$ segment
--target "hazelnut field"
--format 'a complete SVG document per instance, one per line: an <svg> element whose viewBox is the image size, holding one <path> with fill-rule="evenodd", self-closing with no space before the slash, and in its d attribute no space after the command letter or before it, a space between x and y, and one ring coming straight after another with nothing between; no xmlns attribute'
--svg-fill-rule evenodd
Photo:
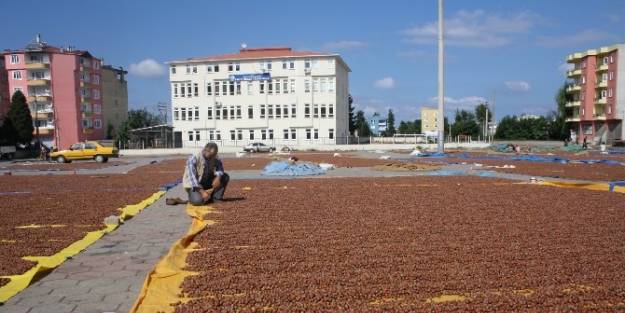
<svg viewBox="0 0 625 313"><path fill-rule="evenodd" d="M164 161L156 164L139 167L126 174L82 175L0 176L0 192L2 200L0 204L0 276L20 274L32 267L34 263L20 259L24 256L45 256L54 254L83 237L88 232L104 228L103 220L108 216L120 214L118 209L126 205L140 202L159 190L161 185L177 180L181 177L181 168L174 172L165 171L173 161ZM0 280L0 285L5 284L7 280Z"/></svg>
<svg viewBox="0 0 625 313"><path fill-rule="evenodd" d="M621 194L524 184L509 181L472 177L403 177L399 178L358 178L232 181L225 196L233 200L215 204L216 211L206 217L217 222L196 237L199 247L188 256L186 269L200 273L183 281L184 297L192 300L176 305L176 313L201 312L293 312L312 311L319 312L510 311L625 311L625 196Z"/></svg>

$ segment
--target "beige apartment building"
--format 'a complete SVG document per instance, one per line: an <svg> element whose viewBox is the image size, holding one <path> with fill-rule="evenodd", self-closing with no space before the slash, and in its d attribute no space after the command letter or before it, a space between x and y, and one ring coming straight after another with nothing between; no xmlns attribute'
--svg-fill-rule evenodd
<svg viewBox="0 0 625 313"><path fill-rule="evenodd" d="M432 133L437 133L438 131L437 125L438 115L438 108L422 107L421 110L421 132L425 134Z"/></svg>
<svg viewBox="0 0 625 313"><path fill-rule="evenodd" d="M128 118L128 93L127 82L125 78L127 72L121 68L117 68L107 65L101 67L101 81L103 89L102 102L103 100L102 113L103 119L104 121L105 133L107 137L113 138L123 122Z"/></svg>

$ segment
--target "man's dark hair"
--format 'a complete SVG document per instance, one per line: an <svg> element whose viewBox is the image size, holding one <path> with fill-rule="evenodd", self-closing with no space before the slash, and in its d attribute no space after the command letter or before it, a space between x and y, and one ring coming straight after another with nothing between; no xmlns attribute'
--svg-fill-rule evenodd
<svg viewBox="0 0 625 313"><path fill-rule="evenodd" d="M204 149L210 150L213 149L217 152L218 152L218 145L216 143L212 142L209 142L205 145Z"/></svg>

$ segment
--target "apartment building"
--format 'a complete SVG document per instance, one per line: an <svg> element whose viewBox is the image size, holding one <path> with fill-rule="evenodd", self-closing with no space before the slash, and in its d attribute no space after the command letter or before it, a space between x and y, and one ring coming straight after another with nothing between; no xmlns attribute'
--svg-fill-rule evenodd
<svg viewBox="0 0 625 313"><path fill-rule="evenodd" d="M581 141L585 138L590 142L598 143L603 142L610 143L616 140L625 140L625 131L622 124L625 113L625 44L616 45L589 50L572 54L567 57L567 62L573 65L572 69L567 72L567 77L573 81L566 91L571 94L572 101L566 104L566 120L571 126L571 136Z"/></svg>
<svg viewBox="0 0 625 313"><path fill-rule="evenodd" d="M295 51L287 47L251 48L242 47L238 53L192 58L169 62L172 104L172 117L174 129L174 140L186 147L200 146L211 140L223 145L239 146L254 142L263 142L267 144L292 146L345 143L349 134L348 123L348 76L350 69L339 55L305 51Z"/></svg>
<svg viewBox="0 0 625 313"><path fill-rule="evenodd" d="M379 113L375 112L372 116L372 117L368 119L368 122L371 132L374 136L378 136L382 134L382 133L386 131L387 125L386 119L381 117Z"/></svg>
<svg viewBox="0 0 625 313"><path fill-rule="evenodd" d="M121 68L116 68L109 65L104 65L101 69L102 99L102 118L106 136L113 138L119 129L121 125L128 118L128 90L126 78L127 71Z"/></svg>
<svg viewBox="0 0 625 313"><path fill-rule="evenodd" d="M8 111L10 104L10 96L8 84L8 77L4 58L0 56L0 121L2 120ZM1 126L1 121L0 124Z"/></svg>
<svg viewBox="0 0 625 313"><path fill-rule="evenodd" d="M438 108L422 107L420 112L421 122L421 130L423 134L429 134L438 133Z"/></svg>
<svg viewBox="0 0 625 313"><path fill-rule="evenodd" d="M22 50L6 50L2 52L8 76L8 91L11 95L19 89L26 97L35 125L35 132L43 143L63 149L78 141L100 139L105 138L102 113L101 61L86 51L76 49L72 47L64 48L54 47L42 41L40 35Z"/></svg>

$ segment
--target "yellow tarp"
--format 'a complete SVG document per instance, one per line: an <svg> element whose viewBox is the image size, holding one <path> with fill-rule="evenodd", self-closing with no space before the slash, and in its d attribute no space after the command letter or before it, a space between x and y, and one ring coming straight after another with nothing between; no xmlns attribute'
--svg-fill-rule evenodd
<svg viewBox="0 0 625 313"><path fill-rule="evenodd" d="M10 282L0 288L0 304L6 301L24 289L28 287L35 277L46 273L62 264L66 259L75 255L85 249L106 234L116 229L119 225L113 224L111 225L106 225L104 229L95 231L89 232L80 240L77 241L55 254L50 256L26 256L22 258L25 260L36 262L36 265L23 274L2 277L10 279ZM164 193L160 190L138 204L125 206L122 210L122 214L119 217L121 221L126 220L135 215L144 208L158 200Z"/></svg>
<svg viewBox="0 0 625 313"><path fill-rule="evenodd" d="M569 188L578 188L590 190L601 191L609 191L609 184L605 183L583 183L561 182L545 181L540 183L543 185L560 187ZM617 186L614 188L614 192L621 193L625 193L625 187Z"/></svg>
<svg viewBox="0 0 625 313"><path fill-rule="evenodd" d="M197 273L184 270L187 256L195 247L193 240L195 236L205 229L207 225L211 225L215 221L204 220L204 215L214 210L207 206L194 206L189 204L186 209L187 214L192 218L192 223L187 233L173 245L168 253L161 259L147 276L139 295L130 312L133 313L146 313L150 312L157 313L163 313L174 312L174 303L184 302L188 299L181 298L182 289L181 284L185 278Z"/></svg>

